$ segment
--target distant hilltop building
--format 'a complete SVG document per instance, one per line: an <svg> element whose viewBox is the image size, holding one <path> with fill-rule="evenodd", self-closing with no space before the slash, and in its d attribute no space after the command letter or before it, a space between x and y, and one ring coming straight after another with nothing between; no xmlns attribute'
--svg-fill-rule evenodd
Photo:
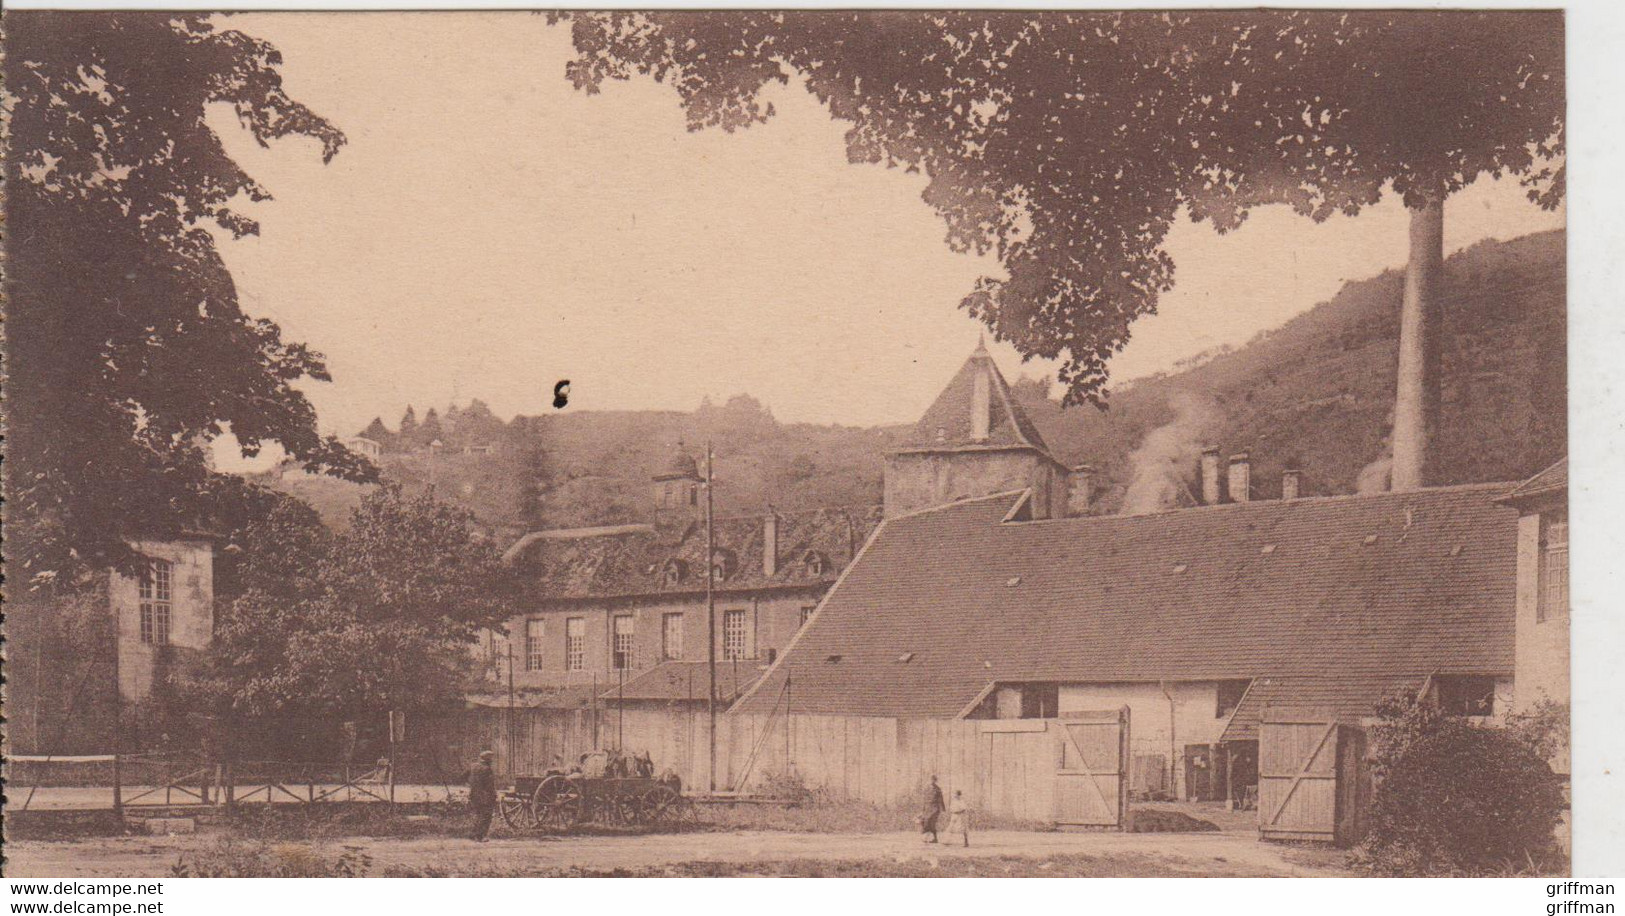
<svg viewBox="0 0 1625 916"><path fill-rule="evenodd" d="M362 436L357 436L344 440L344 445L351 450L371 460L377 461L382 456L382 447L381 443L373 439Z"/></svg>
<svg viewBox="0 0 1625 916"><path fill-rule="evenodd" d="M493 414L483 401L475 399L465 407L449 406L443 415L431 407L419 421L414 407L408 406L395 431L388 428L380 417L376 417L356 436L346 440L346 444L357 443L355 450L374 458L391 453L435 452L441 454L453 453L472 456L490 455L498 452L509 427ZM376 445L376 455L372 451L371 442Z"/></svg>

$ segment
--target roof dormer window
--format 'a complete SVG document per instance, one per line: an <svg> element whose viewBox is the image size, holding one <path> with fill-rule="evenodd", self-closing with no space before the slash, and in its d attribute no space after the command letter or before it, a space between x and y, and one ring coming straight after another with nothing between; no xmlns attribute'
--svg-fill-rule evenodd
<svg viewBox="0 0 1625 916"><path fill-rule="evenodd" d="M713 551L711 562L712 577L716 581L724 581L732 577L737 569L737 561L734 553L730 550L720 548Z"/></svg>
<svg viewBox="0 0 1625 916"><path fill-rule="evenodd" d="M676 558L668 558L660 568L661 583L666 587L675 587L683 581L686 575L686 565L680 560Z"/></svg>
<svg viewBox="0 0 1625 916"><path fill-rule="evenodd" d="M826 574L828 567L828 561L825 555L817 551L808 551L803 558L803 567L806 575L811 578L821 577Z"/></svg>

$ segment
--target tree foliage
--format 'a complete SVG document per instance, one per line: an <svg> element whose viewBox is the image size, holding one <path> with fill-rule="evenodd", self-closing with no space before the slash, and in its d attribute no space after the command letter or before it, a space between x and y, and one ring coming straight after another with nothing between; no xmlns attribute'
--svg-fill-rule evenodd
<svg viewBox="0 0 1625 916"><path fill-rule="evenodd" d="M326 530L312 511L291 498L241 534L236 596L219 614L207 672L190 690L227 721L268 734L295 734L314 722L373 721L391 709L428 710L458 696L468 672L469 648L480 627L499 626L515 609L516 587L494 544L474 535L467 515L427 496L407 497L388 485L368 494L343 532Z"/></svg>
<svg viewBox="0 0 1625 916"><path fill-rule="evenodd" d="M4 77L9 139L6 167L7 555L23 581L63 581L79 568L134 562L125 540L132 535L162 536L212 516L243 494L240 485L208 470L205 449L227 426L250 455L274 440L308 468L366 480L373 472L366 462L317 432L315 411L293 383L329 377L321 354L283 338L277 324L245 314L217 247L217 233L236 238L257 233L258 225L236 207L270 195L231 160L205 119L210 109L225 105L260 144L295 135L315 139L329 160L345 142L338 129L285 94L279 74L280 54L264 41L213 27L206 15L26 12L6 15Z"/></svg>
<svg viewBox="0 0 1625 916"><path fill-rule="evenodd" d="M567 14L577 55L566 74L579 89L596 93L605 81L648 75L675 87L692 129L737 130L772 116L763 88L798 78L848 129L848 159L924 171L931 179L923 198L943 217L952 248L996 253L1007 276L980 278L961 305L1028 357L1058 359L1067 403L1101 399L1107 360L1128 342L1132 321L1151 312L1173 282L1174 264L1162 245L1181 210L1226 232L1242 223L1251 207L1281 202L1314 219L1360 211L1390 187L1412 206L1445 196L1486 172L1523 174L1536 201L1555 207L1563 189L1563 30L1557 13L1272 11L1123 13L739 11Z"/></svg>

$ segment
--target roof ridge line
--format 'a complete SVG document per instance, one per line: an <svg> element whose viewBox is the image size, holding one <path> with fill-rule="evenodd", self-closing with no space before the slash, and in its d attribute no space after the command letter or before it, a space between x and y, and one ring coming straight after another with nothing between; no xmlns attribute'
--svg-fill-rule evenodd
<svg viewBox="0 0 1625 916"><path fill-rule="evenodd" d="M1071 516L1013 521L1008 524L1032 524L1064 522L1099 521L1154 518L1177 514L1210 510L1239 510L1271 506L1330 503L1360 499L1377 499L1387 497L1401 497L1445 493L1458 493L1478 491L1498 491L1508 485L1502 482L1482 482L1480 483L1457 484L1402 491L1387 491L1365 494L1334 494L1299 497L1291 500L1279 499L1251 499L1247 501L1178 507L1131 515L1119 514L1105 515Z"/></svg>
<svg viewBox="0 0 1625 916"><path fill-rule="evenodd" d="M909 511L883 520L882 525L886 521L898 520L931 513L940 512L962 507L969 504L1021 496L1029 492L1032 488L1028 487L1000 492L977 497L965 497L949 503Z"/></svg>
<svg viewBox="0 0 1625 916"><path fill-rule="evenodd" d="M813 613L797 630L779 653L777 658L758 679L742 693L738 694L726 708L729 713L740 708L755 696L761 686L768 682L781 665L785 664L800 641L810 631L820 612L833 595L837 594L851 571L856 569L872 545L884 530L890 519L883 518L870 533L862 546L814 605Z"/></svg>
<svg viewBox="0 0 1625 916"><path fill-rule="evenodd" d="M1046 443L1042 444L1035 443L1028 437L1023 423L1017 420L1018 414L1029 425L1033 425L1031 419L1014 399L1009 385L999 368L996 361L983 349L981 353L992 369L992 377L997 380L1001 398L1006 414L1019 442L1039 452L1058 465L1066 467L1051 451Z"/></svg>

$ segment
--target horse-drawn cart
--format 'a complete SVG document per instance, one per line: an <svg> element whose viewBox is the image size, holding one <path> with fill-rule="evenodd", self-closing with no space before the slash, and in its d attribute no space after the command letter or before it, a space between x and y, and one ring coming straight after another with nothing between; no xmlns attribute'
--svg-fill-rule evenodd
<svg viewBox="0 0 1625 916"><path fill-rule="evenodd" d="M563 831L585 824L619 827L681 826L695 822L694 803L682 794L680 781L673 775L654 778L649 760L611 755L606 766L591 767L593 754L584 756L583 765L568 772L555 770L541 776L516 776L514 787L499 796L499 813L511 829Z"/></svg>

